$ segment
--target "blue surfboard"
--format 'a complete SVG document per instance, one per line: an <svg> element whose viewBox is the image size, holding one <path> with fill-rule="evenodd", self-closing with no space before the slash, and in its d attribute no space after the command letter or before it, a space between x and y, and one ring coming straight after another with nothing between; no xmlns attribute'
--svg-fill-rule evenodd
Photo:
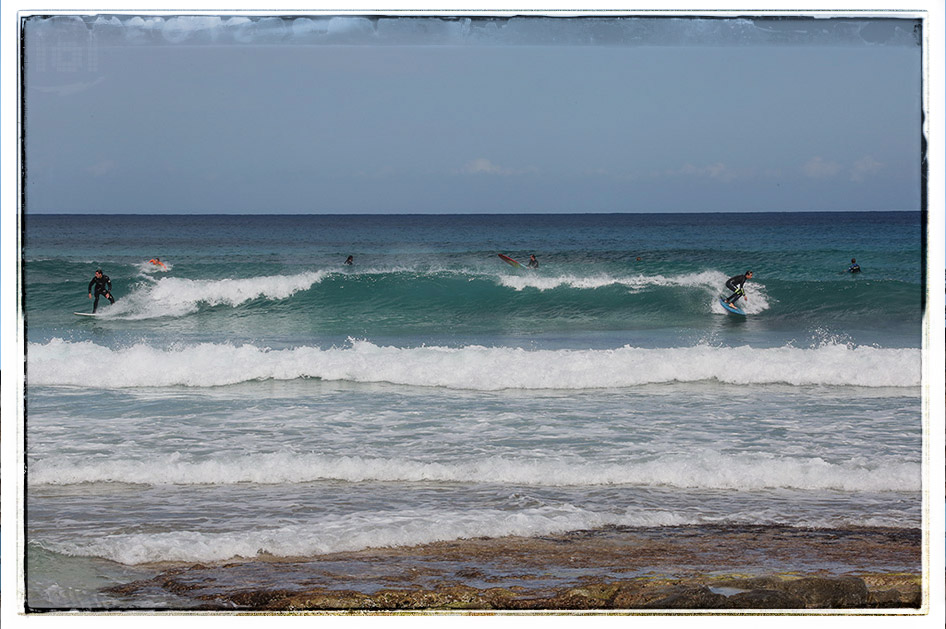
<svg viewBox="0 0 946 629"><path fill-rule="evenodd" d="M736 307L729 304L721 297L719 299L720 304L728 311L732 313L744 316L746 315L746 312L741 309Z"/></svg>

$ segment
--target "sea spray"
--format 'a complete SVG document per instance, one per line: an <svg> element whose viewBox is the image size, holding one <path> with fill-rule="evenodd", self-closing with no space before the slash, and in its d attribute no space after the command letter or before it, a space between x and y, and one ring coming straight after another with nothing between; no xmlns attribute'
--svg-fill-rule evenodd
<svg viewBox="0 0 946 629"><path fill-rule="evenodd" d="M201 305L212 307L220 305L236 307L256 299L283 300L322 281L325 272L319 271L288 275L206 280L166 277L147 282L103 313L109 318L141 319L160 317L179 317L196 312Z"/></svg>

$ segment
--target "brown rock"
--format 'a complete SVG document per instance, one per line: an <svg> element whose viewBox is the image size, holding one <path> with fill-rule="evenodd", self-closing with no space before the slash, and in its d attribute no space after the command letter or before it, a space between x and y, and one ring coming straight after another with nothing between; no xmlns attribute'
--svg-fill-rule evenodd
<svg viewBox="0 0 946 629"><path fill-rule="evenodd" d="M724 595L713 593L707 586L677 586L663 597L644 605L645 608L666 609L717 609L727 606L727 599Z"/></svg>
<svg viewBox="0 0 946 629"><path fill-rule="evenodd" d="M728 597L727 606L733 609L778 609L789 610L805 608L805 602L800 598L783 591L767 589L758 589L739 593Z"/></svg>
<svg viewBox="0 0 946 629"><path fill-rule="evenodd" d="M869 594L867 586L862 579L855 577L826 578L820 577L807 577L794 580L786 581L780 589L800 598L805 602L805 606L809 608L846 608L867 607L869 603Z"/></svg>

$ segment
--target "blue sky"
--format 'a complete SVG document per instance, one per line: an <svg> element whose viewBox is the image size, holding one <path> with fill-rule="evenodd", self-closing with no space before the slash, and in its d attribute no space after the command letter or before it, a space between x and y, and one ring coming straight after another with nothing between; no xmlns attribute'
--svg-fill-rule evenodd
<svg viewBox="0 0 946 629"><path fill-rule="evenodd" d="M920 203L922 52L910 20L862 19L529 18L494 19L196 16L192 17L111 15L29 20L26 29L26 212L179 213L345 213L783 211L919 209Z"/></svg>

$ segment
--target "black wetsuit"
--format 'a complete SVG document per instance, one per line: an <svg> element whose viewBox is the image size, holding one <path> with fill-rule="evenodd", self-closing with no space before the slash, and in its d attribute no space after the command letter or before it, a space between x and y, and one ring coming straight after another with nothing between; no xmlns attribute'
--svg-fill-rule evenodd
<svg viewBox="0 0 946 629"><path fill-rule="evenodd" d="M93 294L93 285L94 287L94 294L93 313L96 312L100 296L105 295L108 300L113 304L115 300L111 295L111 285L110 278L104 274L100 277L93 277L89 284L88 292Z"/></svg>
<svg viewBox="0 0 946 629"><path fill-rule="evenodd" d="M740 295L744 294L743 287L747 279L746 275L738 275L728 279L725 285L727 289L733 291L733 294L724 301L731 304Z"/></svg>

